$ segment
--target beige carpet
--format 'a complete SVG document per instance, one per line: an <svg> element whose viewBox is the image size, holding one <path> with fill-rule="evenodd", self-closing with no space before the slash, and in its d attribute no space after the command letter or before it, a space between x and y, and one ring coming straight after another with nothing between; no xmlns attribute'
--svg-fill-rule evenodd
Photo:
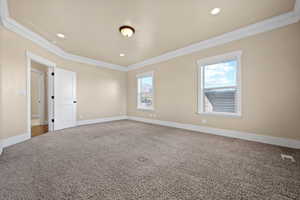
<svg viewBox="0 0 300 200"><path fill-rule="evenodd" d="M235 199L244 200L300 200L300 151L251 142L199 133L124 120L115 122L85 126L59 131L36 137L26 142L5 149L4 153L0 158L0 200L76 200L80 199L95 200L198 200L231 200ZM280 153L288 153L294 156L296 163L281 160Z"/></svg>

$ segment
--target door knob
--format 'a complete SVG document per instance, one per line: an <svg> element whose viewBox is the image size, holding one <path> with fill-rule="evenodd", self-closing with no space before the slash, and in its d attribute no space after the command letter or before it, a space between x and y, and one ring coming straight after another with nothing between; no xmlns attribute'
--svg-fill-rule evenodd
<svg viewBox="0 0 300 200"><path fill-rule="evenodd" d="M73 103L77 103L77 101L73 101Z"/></svg>

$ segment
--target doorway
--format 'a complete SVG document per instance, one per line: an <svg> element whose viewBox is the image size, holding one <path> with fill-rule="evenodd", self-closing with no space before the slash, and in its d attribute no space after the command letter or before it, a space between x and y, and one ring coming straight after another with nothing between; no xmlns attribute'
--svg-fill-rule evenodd
<svg viewBox="0 0 300 200"><path fill-rule="evenodd" d="M48 67L42 64L32 61L31 64L31 137L39 136L48 132L48 126L49 122L48 117L48 105L47 101L48 97L48 81L47 83L48 77Z"/></svg>
<svg viewBox="0 0 300 200"><path fill-rule="evenodd" d="M54 130L52 120L54 117L54 101L51 97L53 96L54 90L54 82L52 74L56 66L56 64L43 58L33 54L27 51L27 114L27 124L28 136L29 138L41 135Z"/></svg>
<svg viewBox="0 0 300 200"><path fill-rule="evenodd" d="M73 127L77 125L76 112L77 103L76 92L76 72L66 70L56 67L56 64L30 52L26 52L27 58L27 122L28 138L43 134L46 132L51 132L57 130ZM36 90L36 94L34 94L32 90ZM36 80L33 80L35 75Z"/></svg>

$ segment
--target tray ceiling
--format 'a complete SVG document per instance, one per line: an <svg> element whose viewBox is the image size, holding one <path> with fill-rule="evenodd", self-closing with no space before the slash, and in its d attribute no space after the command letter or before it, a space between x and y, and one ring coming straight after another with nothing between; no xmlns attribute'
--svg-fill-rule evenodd
<svg viewBox="0 0 300 200"><path fill-rule="evenodd" d="M91 0L87 1L79 0L28 0L24 1L16 0L9 0L8 3L11 17L21 24L44 37L51 42L56 41L56 45L68 52L74 54L124 66L131 65L176 49L217 36L260 21L292 11L294 7L295 0L203 0L150 0L109 0ZM123 25L128 25L133 26L136 30L136 34L131 38L125 38L118 33L118 28ZM210 11L217 6L222 9L221 13L216 16L211 16ZM65 33L66 39L61 39L56 36L57 33ZM120 57L120 53L124 53L125 57Z"/></svg>

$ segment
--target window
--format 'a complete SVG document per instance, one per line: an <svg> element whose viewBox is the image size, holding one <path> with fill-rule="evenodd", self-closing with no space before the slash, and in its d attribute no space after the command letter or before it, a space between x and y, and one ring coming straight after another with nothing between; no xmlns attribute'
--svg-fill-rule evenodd
<svg viewBox="0 0 300 200"><path fill-rule="evenodd" d="M228 54L224 55L206 59L198 61L199 69L199 82L198 113L203 114L217 114L222 115L241 116L241 91L240 62L241 52L235 52Z"/></svg>
<svg viewBox="0 0 300 200"><path fill-rule="evenodd" d="M149 73L145 73L138 75L137 76L137 107L138 109L153 110L154 108L154 97L153 92L154 88L153 79L154 73L152 72L147 72Z"/></svg>

